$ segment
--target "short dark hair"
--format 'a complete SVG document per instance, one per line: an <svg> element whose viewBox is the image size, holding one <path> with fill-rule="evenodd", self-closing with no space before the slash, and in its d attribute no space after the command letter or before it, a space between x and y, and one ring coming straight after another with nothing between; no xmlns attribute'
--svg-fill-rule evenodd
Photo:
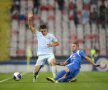
<svg viewBox="0 0 108 90"><path fill-rule="evenodd" d="M71 43L74 44L78 46L79 46L79 45L78 41L75 41Z"/></svg>
<svg viewBox="0 0 108 90"><path fill-rule="evenodd" d="M48 25L43 24L41 26L40 24L39 30L42 29L48 29L47 26Z"/></svg>

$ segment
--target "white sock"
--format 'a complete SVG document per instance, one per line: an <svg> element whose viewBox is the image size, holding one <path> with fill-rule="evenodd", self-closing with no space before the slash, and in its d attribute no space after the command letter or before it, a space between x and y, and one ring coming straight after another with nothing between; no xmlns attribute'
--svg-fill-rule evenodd
<svg viewBox="0 0 108 90"><path fill-rule="evenodd" d="M56 75L56 71L57 73L56 66L53 66L51 67L52 69L53 79Z"/></svg>

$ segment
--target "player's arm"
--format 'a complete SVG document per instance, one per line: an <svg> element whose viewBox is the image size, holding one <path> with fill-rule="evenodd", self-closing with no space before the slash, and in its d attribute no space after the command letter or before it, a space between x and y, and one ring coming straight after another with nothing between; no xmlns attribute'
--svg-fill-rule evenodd
<svg viewBox="0 0 108 90"><path fill-rule="evenodd" d="M92 64L97 67L101 65L99 65L94 63L92 59L87 56L85 56L86 61L87 60Z"/></svg>
<svg viewBox="0 0 108 90"><path fill-rule="evenodd" d="M58 41L56 42L52 42L51 44L47 44L49 48L50 47L59 46L60 43Z"/></svg>
<svg viewBox="0 0 108 90"><path fill-rule="evenodd" d="M52 43L46 44L49 46L47 47L52 47L59 46L60 43L59 42L55 36L53 35L52 34L53 41L52 39Z"/></svg>
<svg viewBox="0 0 108 90"><path fill-rule="evenodd" d="M32 18L33 16L32 12L29 12L28 15L28 24L29 28L32 32L33 33L35 34L36 32L34 25L33 27L33 22Z"/></svg>
<svg viewBox="0 0 108 90"><path fill-rule="evenodd" d="M70 56L66 61L55 64L57 65L64 66L68 64L70 61Z"/></svg>
<svg viewBox="0 0 108 90"><path fill-rule="evenodd" d="M59 62L61 63L56 63L56 65L64 66L67 65L67 62Z"/></svg>

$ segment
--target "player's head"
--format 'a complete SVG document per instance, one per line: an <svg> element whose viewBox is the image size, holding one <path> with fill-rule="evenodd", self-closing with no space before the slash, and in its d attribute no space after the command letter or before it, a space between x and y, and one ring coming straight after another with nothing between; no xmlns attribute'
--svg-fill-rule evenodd
<svg viewBox="0 0 108 90"><path fill-rule="evenodd" d="M44 24L42 25L40 25L39 30L43 35L47 35L48 31L48 29L46 25Z"/></svg>
<svg viewBox="0 0 108 90"><path fill-rule="evenodd" d="M78 42L72 42L71 48L73 52L74 52L79 49L79 45Z"/></svg>

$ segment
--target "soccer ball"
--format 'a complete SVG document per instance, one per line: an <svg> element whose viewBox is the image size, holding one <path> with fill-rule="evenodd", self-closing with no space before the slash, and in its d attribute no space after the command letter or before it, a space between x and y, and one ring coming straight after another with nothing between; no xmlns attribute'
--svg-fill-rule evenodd
<svg viewBox="0 0 108 90"><path fill-rule="evenodd" d="M13 79L17 81L19 81L21 78L21 74L19 72L15 72L13 75Z"/></svg>

